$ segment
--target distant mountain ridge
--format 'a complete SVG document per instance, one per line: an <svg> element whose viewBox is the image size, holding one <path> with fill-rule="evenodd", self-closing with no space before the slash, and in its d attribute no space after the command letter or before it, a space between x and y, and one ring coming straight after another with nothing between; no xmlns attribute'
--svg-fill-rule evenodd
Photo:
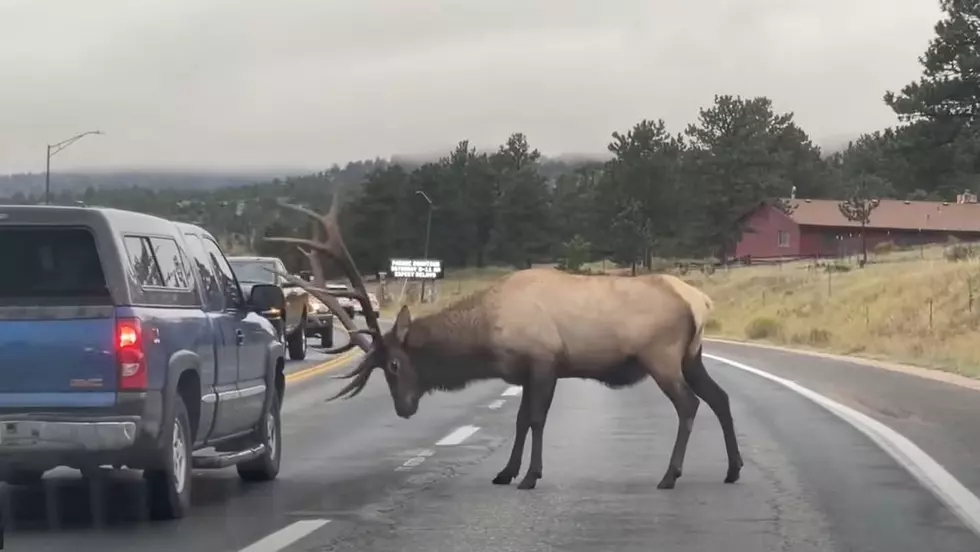
<svg viewBox="0 0 980 552"><path fill-rule="evenodd" d="M109 170L105 171L91 171L51 172L51 193L67 190L74 192L84 192L87 188L100 189L112 189L136 187L156 190L165 189L185 189L202 191L253 184L296 175L307 174L312 171L245 171L235 172L179 170L169 171L147 170ZM45 173L21 173L6 175L0 174L0 197L10 197L16 194L43 194L45 187Z"/></svg>
<svg viewBox="0 0 980 552"><path fill-rule="evenodd" d="M321 172L337 172L365 164L402 164L410 168L429 162L436 162L449 152L431 153L397 154L385 159L380 157L349 162L344 169L335 164L317 171L306 168L253 170L202 170L180 169L168 170L152 169L98 170L78 170L66 172L51 172L51 189L53 194L66 191L78 194L90 189L101 190L137 187L150 190L173 190L206 191L264 183L279 179L304 176ZM45 177L44 172L0 174L0 198L32 195L39 196L44 193ZM605 161L611 156L609 152L582 153L577 152L568 152L555 155L542 155L544 165L565 165L576 166L584 163ZM856 138L836 136L820 142L825 155L846 148L848 141Z"/></svg>

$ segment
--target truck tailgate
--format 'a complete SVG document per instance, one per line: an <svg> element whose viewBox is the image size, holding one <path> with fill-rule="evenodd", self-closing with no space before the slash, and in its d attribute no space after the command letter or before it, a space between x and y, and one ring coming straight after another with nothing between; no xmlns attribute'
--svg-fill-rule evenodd
<svg viewBox="0 0 980 552"><path fill-rule="evenodd" d="M79 393L114 392L116 388L116 370L114 337L114 320L112 308L85 308L78 314L87 314L90 318L58 318L58 313L50 313L51 307L37 309L40 318L29 320L4 319L0 313L0 406L91 406L105 401L95 396L73 396ZM30 396L14 397L25 392ZM108 397L111 405L114 397Z"/></svg>

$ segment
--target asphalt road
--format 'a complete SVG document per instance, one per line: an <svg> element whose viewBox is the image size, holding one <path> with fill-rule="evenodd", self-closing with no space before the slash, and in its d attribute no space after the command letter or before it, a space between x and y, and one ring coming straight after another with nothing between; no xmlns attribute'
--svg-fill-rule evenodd
<svg viewBox="0 0 980 552"><path fill-rule="evenodd" d="M341 385L318 372L307 370L317 359L292 368L284 406L283 466L277 482L245 486L232 469L195 476L194 508L184 520L165 523L141 521L138 474L113 472L104 486L94 487L73 472L47 475L45 489L2 489L7 516L14 515L6 543L9 550L270 552L275 550L404 551L662 550L667 551L978 551L980 539L939 499L869 437L834 414L788 387L716 360L707 360L709 372L728 390L746 465L738 484L723 485L726 463L719 424L705 404L698 413L682 478L671 492L655 489L667 462L676 429L674 410L652 382L618 392L584 381L560 381L545 432L544 477L532 492L491 485L490 481L507 460L519 398L517 390L493 381L460 392L424 396L418 415L407 421L397 418L381 374L355 399L325 404L324 399ZM978 392L880 370L740 346L711 344L707 352L788 378L876 418L907 437L975 493L980 467L970 465L980 446Z"/></svg>

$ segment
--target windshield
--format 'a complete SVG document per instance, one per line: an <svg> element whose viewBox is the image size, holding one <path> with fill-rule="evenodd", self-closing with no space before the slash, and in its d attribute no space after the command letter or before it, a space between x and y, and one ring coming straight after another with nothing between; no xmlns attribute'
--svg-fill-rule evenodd
<svg viewBox="0 0 980 552"><path fill-rule="evenodd" d="M275 269L275 263L266 261L242 260L236 260L230 259L229 261L240 283L251 283L276 284L276 275L271 271Z"/></svg>

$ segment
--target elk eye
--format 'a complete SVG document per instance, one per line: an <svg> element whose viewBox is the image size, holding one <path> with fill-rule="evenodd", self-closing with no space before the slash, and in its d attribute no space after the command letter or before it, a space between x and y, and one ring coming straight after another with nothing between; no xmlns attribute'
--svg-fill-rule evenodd
<svg viewBox="0 0 980 552"><path fill-rule="evenodd" d="M389 371L393 374L397 373L399 369L399 361L395 359L394 359L390 361L389 366Z"/></svg>

